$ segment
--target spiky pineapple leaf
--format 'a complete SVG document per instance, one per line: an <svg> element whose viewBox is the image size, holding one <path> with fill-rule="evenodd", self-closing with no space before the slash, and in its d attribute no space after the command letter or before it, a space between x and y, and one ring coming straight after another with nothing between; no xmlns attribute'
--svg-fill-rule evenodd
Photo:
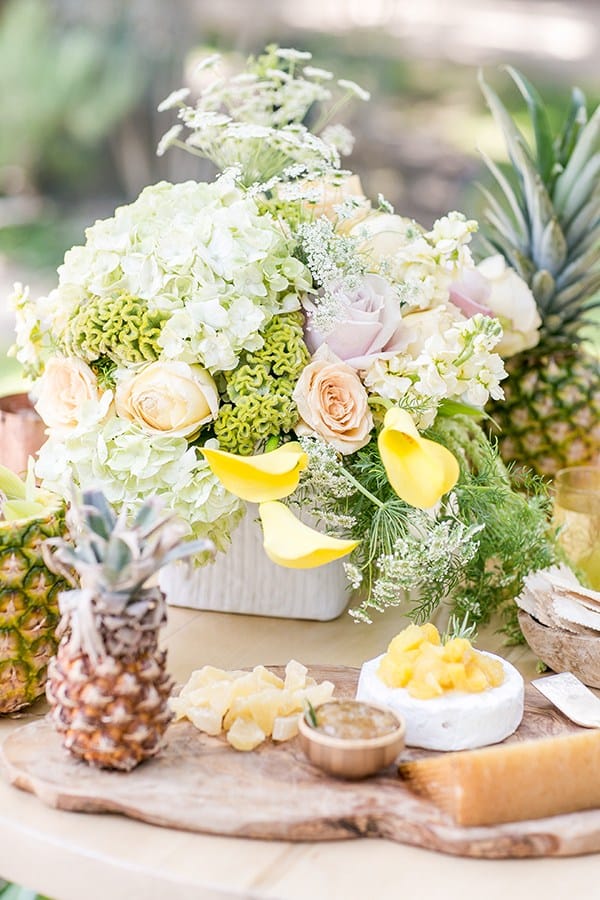
<svg viewBox="0 0 600 900"><path fill-rule="evenodd" d="M479 84L489 107L494 117L500 126L504 136L511 161L515 169L520 173L524 163L524 157L528 157L532 163L531 155L524 136L498 96L486 82L481 71L478 75Z"/></svg>
<svg viewBox="0 0 600 900"><path fill-rule="evenodd" d="M486 229L487 233L487 243L493 247L493 253L501 253L524 280L529 284L535 271L535 266L529 257L522 253L515 247L508 242L492 223L489 223ZM488 221L487 212L483 217Z"/></svg>
<svg viewBox="0 0 600 900"><path fill-rule="evenodd" d="M94 489L84 491L82 497L82 510L85 517L92 516L99 529L96 533L108 536L113 529L116 523L116 517L113 510L102 491ZM105 524L101 527L99 524L99 518L103 519Z"/></svg>
<svg viewBox="0 0 600 900"><path fill-rule="evenodd" d="M539 269L547 269L552 275L556 275L562 268L567 258L567 243L559 223L557 219L553 217L546 226L543 232L536 252L535 261Z"/></svg>
<svg viewBox="0 0 600 900"><path fill-rule="evenodd" d="M564 288L555 295L554 308L565 309L578 303L582 298L591 297L600 289L600 272L594 272L575 283Z"/></svg>
<svg viewBox="0 0 600 900"><path fill-rule="evenodd" d="M0 490L8 499L19 499L24 500L26 496L26 487L24 481L6 466L0 465Z"/></svg>
<svg viewBox="0 0 600 900"><path fill-rule="evenodd" d="M556 280L556 285L559 290L577 281L580 281L586 274L595 269L597 270L600 262L600 228L599 230L599 239L578 255L572 257L568 265L563 268Z"/></svg>
<svg viewBox="0 0 600 900"><path fill-rule="evenodd" d="M48 508L43 504L35 501L27 500L15 499L4 502L2 509L3 514L6 521L15 521L21 519L26 519L46 516L48 513Z"/></svg>
<svg viewBox="0 0 600 900"><path fill-rule="evenodd" d="M592 157L584 166L577 179L566 200L561 218L562 221L569 222L581 209L588 200L594 189L599 184L598 179L600 171L600 152Z"/></svg>
<svg viewBox="0 0 600 900"><path fill-rule="evenodd" d="M508 217L506 213L491 192L481 185L477 185L479 189L487 201L489 206L486 210L486 217L508 241L518 247L523 252L527 252L528 248L528 243L521 234L518 233L514 224Z"/></svg>
<svg viewBox="0 0 600 900"><path fill-rule="evenodd" d="M515 190L508 179L494 161L489 158L483 151L479 151L485 164L501 189L507 201L519 231L523 235L523 239L528 247L528 227L524 216L521 209L520 201L515 194Z"/></svg>
<svg viewBox="0 0 600 900"><path fill-rule="evenodd" d="M538 270L533 277L530 286L537 304L540 308L545 309L553 296L554 296L556 283L554 277L546 270Z"/></svg>
<svg viewBox="0 0 600 900"><path fill-rule="evenodd" d="M564 169L572 153L581 131L587 122L587 103L585 95L578 87L572 87L571 101L563 127L560 132L560 136L556 143L555 151L557 160Z"/></svg>
<svg viewBox="0 0 600 900"><path fill-rule="evenodd" d="M535 137L537 162L537 167L545 184L551 183L555 165L555 154L551 128L544 104L539 94L535 88L523 74L509 64L505 69L513 80L527 103Z"/></svg>
<svg viewBox="0 0 600 900"><path fill-rule="evenodd" d="M600 151L600 106L598 106L594 113L580 133L567 163L563 171L556 180L553 195L553 202L559 214L563 212L570 194L578 180L587 162Z"/></svg>
<svg viewBox="0 0 600 900"><path fill-rule="evenodd" d="M589 231L594 228L600 223L600 186L592 192L588 200L575 217L566 227L565 234L569 247L573 247L589 234Z"/></svg>
<svg viewBox="0 0 600 900"><path fill-rule="evenodd" d="M106 574L113 584L117 582L128 565L132 562L133 556L131 548L128 541L124 540L120 535L113 533L107 545L105 555L103 561L103 567Z"/></svg>

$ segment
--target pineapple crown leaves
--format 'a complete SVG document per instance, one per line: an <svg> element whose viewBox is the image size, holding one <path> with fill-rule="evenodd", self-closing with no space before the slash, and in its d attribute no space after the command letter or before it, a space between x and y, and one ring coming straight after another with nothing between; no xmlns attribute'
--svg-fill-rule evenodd
<svg viewBox="0 0 600 900"><path fill-rule="evenodd" d="M61 505L61 499L55 494L41 489L36 486L32 457L28 461L28 469L25 481L6 467L0 464L0 504L3 516L6 521L11 521L30 518L38 518L46 516L53 509Z"/></svg>
<svg viewBox="0 0 600 900"><path fill-rule="evenodd" d="M487 203L484 247L489 252L500 252L530 285L543 316L546 333L559 342L571 343L586 320L585 314L600 305L600 118L600 107L588 118L586 100L582 92L574 87L564 125L555 138L542 98L530 82L513 67L505 67L526 102L533 134L533 145L528 142L497 95L479 74L481 88L490 109L504 135L515 178L508 178L496 164L483 154L483 159L495 182L496 192L481 188Z"/></svg>
<svg viewBox="0 0 600 900"><path fill-rule="evenodd" d="M126 598L125 606L130 607L151 576L168 563L200 553L214 553L214 545L208 540L182 541L183 531L173 514L163 514L161 501L156 496L145 500L130 525L125 508L117 515L102 492L98 490L88 490L83 493L81 500L72 500L67 516L72 543L59 538L45 542L44 553L47 564L62 575L75 587L79 581L87 588L102 594L119 595Z"/></svg>

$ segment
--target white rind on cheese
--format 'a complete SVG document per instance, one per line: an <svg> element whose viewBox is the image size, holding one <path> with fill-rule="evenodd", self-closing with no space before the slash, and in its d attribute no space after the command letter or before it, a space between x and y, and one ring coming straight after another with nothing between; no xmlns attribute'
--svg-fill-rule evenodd
<svg viewBox="0 0 600 900"><path fill-rule="evenodd" d="M493 654L482 654L501 662L504 670L504 680L501 685L481 692L471 693L453 690L432 699L418 699L410 696L406 688L390 688L379 678L377 671L384 654L364 663L361 669L356 696L358 700L374 703L386 707L404 718L406 726L405 745L427 749L450 751L476 748L499 742L514 732L522 720L524 708L524 682L519 672L507 661Z"/></svg>

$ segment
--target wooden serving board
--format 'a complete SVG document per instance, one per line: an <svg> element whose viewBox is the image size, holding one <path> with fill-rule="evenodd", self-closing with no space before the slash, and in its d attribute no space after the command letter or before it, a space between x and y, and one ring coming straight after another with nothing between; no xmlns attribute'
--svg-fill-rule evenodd
<svg viewBox="0 0 600 900"><path fill-rule="evenodd" d="M170 726L162 754L127 774L96 770L68 756L48 718L25 725L10 734L0 750L0 764L11 783L38 796L45 804L65 810L120 813L159 826L223 835L301 841L379 837L457 855L486 858L576 855L600 851L600 810L491 827L461 828L431 803L413 794L399 779L394 766L377 776L360 782L345 782L326 775L309 764L295 739L277 746L269 741L250 753L236 752L223 739L202 735L187 720ZM509 742L582 730L568 721L533 688L527 687L524 722ZM309 673L316 678L333 680L337 696L354 696L359 670L340 667L312 666ZM418 757L427 751L409 750L403 756Z"/></svg>

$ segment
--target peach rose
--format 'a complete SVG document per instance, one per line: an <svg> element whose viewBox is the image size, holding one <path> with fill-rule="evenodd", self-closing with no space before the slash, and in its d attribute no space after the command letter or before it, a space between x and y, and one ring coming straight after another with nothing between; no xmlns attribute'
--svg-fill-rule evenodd
<svg viewBox="0 0 600 900"><path fill-rule="evenodd" d="M100 396L96 375L83 360L76 358L67 358L53 357L47 363L42 377L37 387L38 397L35 408L49 429L56 435L63 435L77 427L80 422L84 405L98 401Z"/></svg>
<svg viewBox="0 0 600 900"><path fill-rule="evenodd" d="M295 431L299 434L317 434L342 454L346 455L354 452L368 443L373 426L373 419L369 409L366 390L354 369L342 362L323 344L303 371L294 390L293 397L297 405L301 420Z"/></svg>
<svg viewBox="0 0 600 900"><path fill-rule="evenodd" d="M302 198L302 208L304 212L316 219L323 216L336 225L336 230L341 233L346 233L369 215L372 211L371 203L365 195L358 175L353 174L341 177L338 175L334 181L320 180L304 180L300 182L292 182L289 187L285 185L280 186L278 190L280 196L285 199L289 196L297 196L298 188L302 188L306 196ZM354 211L344 219L340 219L338 207L342 206L346 201L351 201L354 205Z"/></svg>
<svg viewBox="0 0 600 900"><path fill-rule="evenodd" d="M153 433L175 436L190 436L202 426L215 418L219 404L217 388L210 374L202 366L173 361L158 362L148 365L132 377L121 382L117 388L115 400L117 414L141 425L144 429Z"/></svg>

